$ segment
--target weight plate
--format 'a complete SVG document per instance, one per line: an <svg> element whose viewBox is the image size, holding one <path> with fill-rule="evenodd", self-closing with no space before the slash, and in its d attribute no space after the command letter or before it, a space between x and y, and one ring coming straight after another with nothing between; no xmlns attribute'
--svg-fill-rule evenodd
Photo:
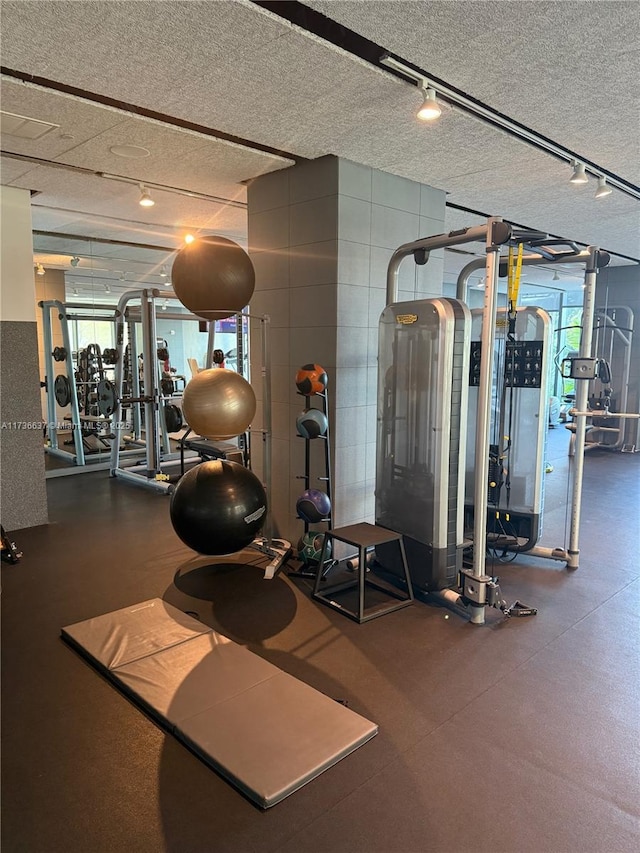
<svg viewBox="0 0 640 853"><path fill-rule="evenodd" d="M70 380L67 376L61 374L56 377L54 385L54 395L57 402L61 407L65 407L69 405L71 401L71 397L72 393Z"/></svg>
<svg viewBox="0 0 640 853"><path fill-rule="evenodd" d="M183 426L183 420L181 408L173 404L165 404L164 411L166 428L168 433L174 433L180 431Z"/></svg>
<svg viewBox="0 0 640 853"><path fill-rule="evenodd" d="M117 400L116 389L114 383L106 379L101 379L97 386L97 404L99 413L106 417L112 415L116 408L117 404Z"/></svg>
<svg viewBox="0 0 640 853"><path fill-rule="evenodd" d="M53 351L52 354L54 361L61 362L65 361L67 356L67 352L65 348L60 346L56 346Z"/></svg>
<svg viewBox="0 0 640 853"><path fill-rule="evenodd" d="M163 378L161 381L161 388L163 396L172 396L175 391L175 384L173 380L169 378Z"/></svg>

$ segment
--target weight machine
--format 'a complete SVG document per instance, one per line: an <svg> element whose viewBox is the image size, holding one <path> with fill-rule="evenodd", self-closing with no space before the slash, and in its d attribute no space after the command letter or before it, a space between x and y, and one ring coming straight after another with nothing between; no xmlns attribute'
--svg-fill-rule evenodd
<svg viewBox="0 0 640 853"><path fill-rule="evenodd" d="M418 240L399 247L392 256L387 271L387 308L382 314L379 362L381 388L386 380L381 374L391 352L392 363L405 351L406 328L420 322L420 315L443 300L425 300L415 303L397 303L399 264L410 254L418 265L427 264L431 250L483 240L486 248L486 261L478 260L466 266L458 280L457 302L462 316L468 276L474 269L485 268L484 307L476 319L481 345L474 354L475 440L472 455L474 474L472 505L483 509L473 514L473 560L471 568L461 566L464 545L461 507L464 488L457 489L457 496L449 491L455 479L460 484L460 473L451 468L452 442L460 448L459 455L463 456L467 414L464 391L458 384L469 385L468 352L455 361L451 350L428 356L433 364L438 357L451 367L452 383L445 383L438 404L424 409L420 418L397 404L383 407L378 420L378 457L376 479L376 524L391 526L409 538L407 554L413 585L455 608L463 608L474 624L483 624L486 606L498 607L509 615L526 615L536 611L517 602L508 608L496 578L486 574L487 526L486 511L490 509L489 490L493 481L496 451L491 446L491 420L495 405L495 380L498 277L508 273L507 259L499 256L501 246L523 244L521 263L579 262L586 265L585 322L592 323L594 290L598 267L607 265L609 256L593 247L581 253L573 244L548 239L542 232L515 231L500 219L492 217L483 225ZM425 444L419 459L412 459L413 476L419 476L423 503L433 508L433 515L423 513L426 522L419 531L404 512L396 512L392 522L385 503L390 471L394 472L398 440L390 447L387 442L392 431L400 432L407 447L415 446L420 437ZM577 568L582 465L575 466L572 506L572 538L568 549L563 551L563 558ZM403 361L410 369L406 381L415 383L406 396L408 400L428 382L440 381L423 365L419 372L420 359L416 353ZM430 552L437 527L446 532L447 565L444 575ZM584 382L579 389L576 438L581 463L585 437L584 405L587 391ZM510 347L511 368L522 377L528 371L524 361L515 369L515 346ZM456 338L441 327L433 332L451 348ZM580 356L587 359L592 344L588 333L582 339ZM393 567L376 549L376 559L383 569L393 573ZM394 331L392 346L385 342L384 323L390 324ZM532 342L542 340L539 358L543 358L545 336L535 329ZM449 408L452 416L447 431L444 409ZM461 327L457 330L458 344L467 334ZM546 402L540 392L538 403L546 412ZM449 475L443 492L442 472ZM514 311L514 333L517 329L517 315ZM411 548L412 538L421 547ZM534 545L528 553L537 553Z"/></svg>
<svg viewBox="0 0 640 853"><path fill-rule="evenodd" d="M612 451L635 452L638 444L636 423L636 436L634 441L627 441L627 432L631 438L630 418L634 418L634 413L629 412L629 382L634 320L633 310L626 306L605 306L595 308L593 335L593 355L596 360L595 376L589 380L588 409L591 413L591 422L587 431L585 449L599 448ZM572 359L566 359L562 364L572 371ZM566 426L574 433L576 424L570 423ZM570 454L574 453L574 441L572 437Z"/></svg>

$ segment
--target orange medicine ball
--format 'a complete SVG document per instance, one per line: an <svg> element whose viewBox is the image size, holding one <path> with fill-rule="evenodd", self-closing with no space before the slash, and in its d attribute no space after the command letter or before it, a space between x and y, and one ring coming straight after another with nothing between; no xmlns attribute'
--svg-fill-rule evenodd
<svg viewBox="0 0 640 853"><path fill-rule="evenodd" d="M322 394L326 388L328 383L328 378L326 372L322 366L314 363L304 364L297 372L295 379L296 385L300 393L308 396L316 394Z"/></svg>
<svg viewBox="0 0 640 853"><path fill-rule="evenodd" d="M186 386L183 396L182 406L184 417L191 428L201 436L219 440L226 440L237 436L246 431L255 416L256 408L256 398L253 389L247 380L236 372L221 367L202 371L195 375Z"/></svg>

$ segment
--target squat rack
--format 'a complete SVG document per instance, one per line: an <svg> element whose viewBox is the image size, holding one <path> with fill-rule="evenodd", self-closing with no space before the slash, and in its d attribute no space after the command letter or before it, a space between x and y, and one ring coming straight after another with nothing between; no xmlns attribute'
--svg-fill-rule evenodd
<svg viewBox="0 0 640 853"><path fill-rule="evenodd" d="M157 338L155 300L160 294L156 288L125 292L120 299L116 311L116 346L117 352L115 390L115 405L113 413L115 439L112 446L110 476L165 494L171 494L176 487L163 476L162 465L168 461L180 461L180 453L175 453L175 459L162 458L160 442L161 414L158 363L154 356ZM253 547L272 559L265 571L265 578L272 578L287 558L291 547L289 542L273 538L273 522L271 506L272 468L271 387L270 319L267 315L259 316L244 312L234 312L241 324L244 318L259 320L261 333L262 428L254 431L261 433L263 441L263 481L268 497L263 535L254 540ZM134 397L123 396L125 329L127 321L127 306L133 299L140 300L140 318L142 326L143 352L143 393L134 385ZM121 467L119 463L120 433L123 427L122 420L123 403L143 403L145 415L145 445L146 457L144 471ZM212 353L214 321L209 324L209 352Z"/></svg>

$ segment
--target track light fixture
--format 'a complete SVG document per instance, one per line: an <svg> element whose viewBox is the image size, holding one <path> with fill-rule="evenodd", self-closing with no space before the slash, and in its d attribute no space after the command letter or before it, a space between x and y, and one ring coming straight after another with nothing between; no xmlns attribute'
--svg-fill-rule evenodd
<svg viewBox="0 0 640 853"><path fill-rule="evenodd" d="M377 61L377 65L392 72L395 78L424 90L432 89L437 95L436 103L444 112L452 108L474 117L494 128L499 127L510 136L545 152L566 164L570 164L574 171L570 179L572 183L580 184L588 181L585 162L579 161L577 153L564 147L476 99L438 78L428 77L427 71L404 61L384 51ZM607 174L607 184L635 199L640 199L640 190L629 182L613 174ZM589 174L597 176L601 173L601 167L589 161Z"/></svg>
<svg viewBox="0 0 640 853"><path fill-rule="evenodd" d="M432 121L440 117L442 111L437 101L435 90L427 85L426 80L422 88L423 98L423 104L416 113L416 117L423 121Z"/></svg>
<svg viewBox="0 0 640 853"><path fill-rule="evenodd" d="M560 277L559 276L556 270L554 272L552 280L554 281L558 281Z"/></svg>
<svg viewBox="0 0 640 853"><path fill-rule="evenodd" d="M45 270L42 264L37 262L36 267L36 274L40 276L44 276L45 274Z"/></svg>
<svg viewBox="0 0 640 853"><path fill-rule="evenodd" d="M139 201L140 206L149 207L154 206L155 203L149 192L145 187L143 183L140 183L139 186L141 195Z"/></svg>
<svg viewBox="0 0 640 853"><path fill-rule="evenodd" d="M76 256L75 256L71 258L70 262L70 266L74 268L76 268L80 262L80 258Z"/></svg>
<svg viewBox="0 0 640 853"><path fill-rule="evenodd" d="M170 193L221 205L227 207L233 207L242 209L246 209L247 203L242 201L210 195L193 190L168 186L151 182L145 182L143 185L137 178L129 178L102 172L98 172L97 175L102 178L138 186L139 187L144 187L148 194L150 189L162 193ZM153 203L153 199L151 199L151 204L146 204L150 207ZM277 155L273 155L277 160ZM286 160L287 164L291 161Z"/></svg>
<svg viewBox="0 0 640 853"><path fill-rule="evenodd" d="M169 277L168 276L167 266L166 264L162 266L160 273L160 277L165 278Z"/></svg>
<svg viewBox="0 0 640 853"><path fill-rule="evenodd" d="M576 161L572 162L573 168L573 173L570 179L569 179L571 183L576 184L584 184L588 182L588 177L586 173L584 164Z"/></svg>
<svg viewBox="0 0 640 853"><path fill-rule="evenodd" d="M598 186L595 193L595 199L602 198L611 194L612 190L607 184L606 178L603 176L598 177Z"/></svg>
<svg viewBox="0 0 640 853"><path fill-rule="evenodd" d="M73 294L77 296L78 294L78 289L79 288L75 287L72 290Z"/></svg>
<svg viewBox="0 0 640 853"><path fill-rule="evenodd" d="M442 108L437 99L436 90L431 82L423 75L416 70L408 66L402 62L389 55L385 55L380 59L381 63L389 68L402 74L404 78L418 86L423 96L423 103L416 113L416 117L422 121L432 121L440 117L442 112Z"/></svg>

